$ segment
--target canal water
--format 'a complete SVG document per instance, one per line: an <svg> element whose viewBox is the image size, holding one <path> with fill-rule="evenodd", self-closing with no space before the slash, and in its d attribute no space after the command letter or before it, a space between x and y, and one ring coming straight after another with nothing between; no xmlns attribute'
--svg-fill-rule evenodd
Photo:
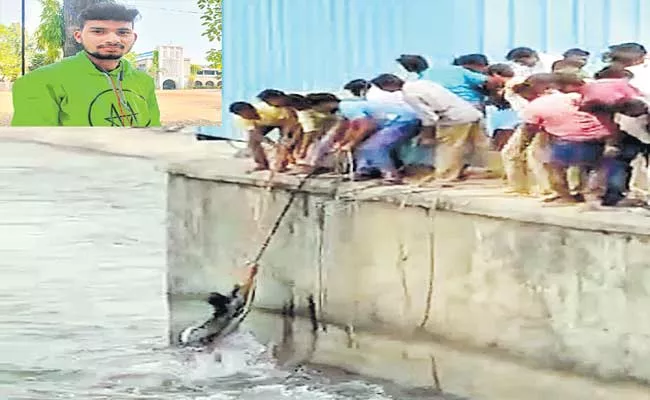
<svg viewBox="0 0 650 400"><path fill-rule="evenodd" d="M32 144L0 143L0 399L22 400L83 399L202 399L206 400L345 399L384 400L443 399L425 390L415 391L337 371L308 366L287 369L278 366L265 345L248 332L239 332L225 344L218 362L211 355L170 348L167 344L167 315L164 284L165 266L165 176L150 161L68 151Z"/></svg>

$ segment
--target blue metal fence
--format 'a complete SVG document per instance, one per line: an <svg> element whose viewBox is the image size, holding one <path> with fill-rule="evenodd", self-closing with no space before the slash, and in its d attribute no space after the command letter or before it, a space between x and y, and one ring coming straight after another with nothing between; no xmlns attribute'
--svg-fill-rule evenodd
<svg viewBox="0 0 650 400"><path fill-rule="evenodd" d="M220 134L235 134L227 108L231 101L251 99L263 88L276 88L289 91L336 90L346 81L358 77L368 78L382 72L395 71L395 58L402 53L423 54L434 64L449 63L455 55L473 52L485 53L494 61L502 60L509 48L526 45L547 53L560 53L571 47L581 47L599 55L609 44L626 41L650 42L650 0L224 0L223 69L223 128Z"/></svg>

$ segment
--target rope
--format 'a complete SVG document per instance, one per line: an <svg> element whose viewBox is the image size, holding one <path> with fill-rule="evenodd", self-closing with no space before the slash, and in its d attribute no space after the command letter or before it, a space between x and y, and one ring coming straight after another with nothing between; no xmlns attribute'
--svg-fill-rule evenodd
<svg viewBox="0 0 650 400"><path fill-rule="evenodd" d="M350 183L354 181L354 159L352 151L346 151L347 160L348 164L348 171Z"/></svg>
<svg viewBox="0 0 650 400"><path fill-rule="evenodd" d="M273 226L267 235L258 252L256 256L252 262L254 265L258 264L268 247L273 237L276 233L281 223L301 189L303 188L306 183L314 174L314 172L311 172L304 177L300 182L293 193L290 196L288 201L277 218Z"/></svg>

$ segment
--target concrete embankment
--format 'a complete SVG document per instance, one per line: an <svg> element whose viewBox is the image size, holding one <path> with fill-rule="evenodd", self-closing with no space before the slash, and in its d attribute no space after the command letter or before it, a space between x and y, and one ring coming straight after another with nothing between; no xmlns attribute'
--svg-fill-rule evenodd
<svg viewBox="0 0 650 400"><path fill-rule="evenodd" d="M646 317L650 307L649 214L641 209L578 213L574 208L542 208L537 200L504 196L498 181L467 182L454 188L377 187L370 184L341 183L337 178L321 177L305 185L263 259L255 313L245 322L261 339L278 341L278 353L293 362L310 361L334 366L415 386L430 386L475 399L650 399L650 320ZM298 184L298 177L277 176L272 190L266 189L267 174L245 175L246 160L227 159L235 150L222 143L197 142L190 136L170 135L151 130L55 129L0 129L0 141L39 143L64 148L151 159L158 164L168 166L168 283L171 339L188 323L203 320L210 308L198 299L215 290L227 290L238 278L244 261L254 256L268 229ZM318 329L315 335L304 316L310 296L315 300ZM281 317L280 311L293 302L299 317Z"/></svg>

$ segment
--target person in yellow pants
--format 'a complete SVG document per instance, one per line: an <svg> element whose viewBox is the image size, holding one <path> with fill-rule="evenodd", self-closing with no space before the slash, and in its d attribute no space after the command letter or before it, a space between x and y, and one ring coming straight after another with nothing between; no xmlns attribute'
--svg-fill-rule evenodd
<svg viewBox="0 0 650 400"><path fill-rule="evenodd" d="M502 160L508 186L510 192L521 194L530 194L534 192L541 195L551 194L547 158L548 138L546 134L541 132L536 135L527 132L523 124L520 124L501 151ZM520 82L506 88L506 98L519 114L529 102L548 92L552 87L554 79L551 74L535 74Z"/></svg>

